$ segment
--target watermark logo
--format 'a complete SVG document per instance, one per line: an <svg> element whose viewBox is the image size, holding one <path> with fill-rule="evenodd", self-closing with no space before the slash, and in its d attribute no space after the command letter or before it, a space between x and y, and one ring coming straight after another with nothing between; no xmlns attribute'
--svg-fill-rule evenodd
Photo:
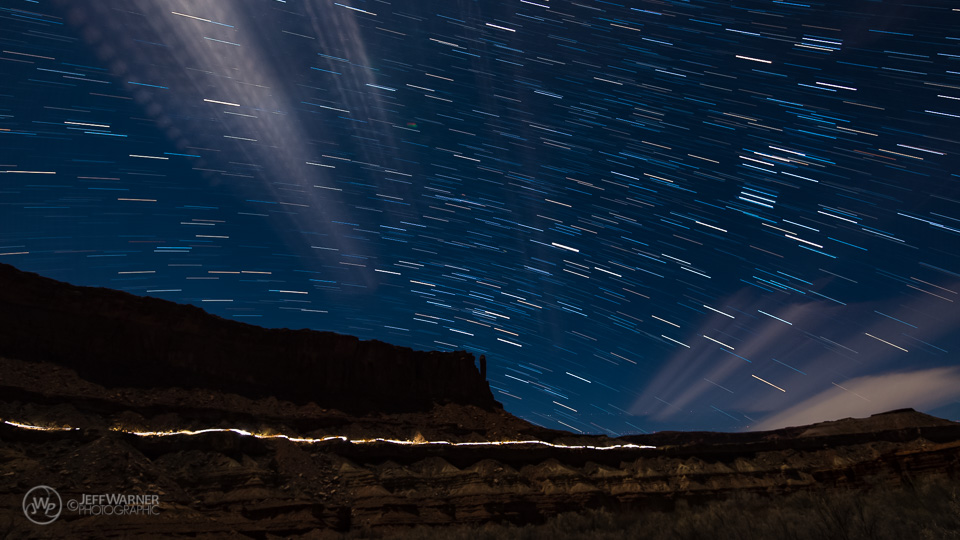
<svg viewBox="0 0 960 540"><path fill-rule="evenodd" d="M159 496L151 494L133 494L111 493L109 494L82 494L80 499L70 499L67 504L67 509L72 512L77 512L80 516L101 515L159 515Z"/></svg>
<svg viewBox="0 0 960 540"><path fill-rule="evenodd" d="M158 515L160 508L159 494L129 494L119 493L97 494L81 494L79 498L70 499L65 503L58 492L49 486L41 485L29 490L24 497L22 505L25 516L32 522L38 525L48 525L58 519L65 507L68 512L83 516L114 515Z"/></svg>
<svg viewBox="0 0 960 540"><path fill-rule="evenodd" d="M43 485L39 485L29 490L24 497L22 505L24 513L28 520L38 525L47 525L54 522L60 515L63 509L63 505L62 500L58 492L53 488Z"/></svg>

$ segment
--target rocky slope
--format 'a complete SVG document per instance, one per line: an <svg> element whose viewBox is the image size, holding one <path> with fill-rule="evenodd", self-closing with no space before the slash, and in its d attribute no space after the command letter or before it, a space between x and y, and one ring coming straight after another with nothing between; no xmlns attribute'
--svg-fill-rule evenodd
<svg viewBox="0 0 960 540"><path fill-rule="evenodd" d="M909 410L768 432L732 434L663 433L619 439L575 436L532 426L501 411L453 404L437 405L428 412L362 415L272 399L254 399L209 390L108 388L83 380L72 370L48 364L0 359L0 419L71 430L45 431L0 423L0 532L11 538L60 537L80 538L161 537L255 538L286 537L319 538L366 530L387 531L414 525L444 526L495 523L539 523L562 512L601 508L613 511L644 511L725 499L738 494L753 493L774 498L785 494L903 486L925 478L960 478L960 425ZM27 490L40 484L55 487L66 501L84 494L133 493L158 495L160 504L156 515L116 516L81 516L66 510L57 521L42 528L27 521L19 507ZM225 431L174 435L137 435L132 432L205 428L239 428L248 432L314 438L340 434L355 441L298 442ZM376 436L425 441L474 442L534 439L555 444L479 445L424 444L416 445L359 441Z"/></svg>

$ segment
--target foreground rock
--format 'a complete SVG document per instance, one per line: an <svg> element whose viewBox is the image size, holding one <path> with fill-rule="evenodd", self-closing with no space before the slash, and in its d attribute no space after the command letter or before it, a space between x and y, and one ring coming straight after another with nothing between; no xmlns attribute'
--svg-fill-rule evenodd
<svg viewBox="0 0 960 540"><path fill-rule="evenodd" d="M432 526L440 537L449 526L541 523L565 512L598 509L624 514L727 500L747 494L774 500L793 494L823 494L894 488L930 480L955 480L960 474L960 425L909 410L769 432L733 434L699 433L663 433L619 439L575 436L530 425L503 412L447 403L424 412L356 416L345 412L272 399L252 399L211 390L106 388L82 379L72 370L49 365L0 359L0 418L24 423L77 428L66 431L41 431L0 424L0 533L10 538L60 537L79 538L162 537L241 538L301 537L318 538L402 531L411 526ZM160 503L155 515L81 516L67 510L54 523L41 527L28 522L20 508L25 493L36 484L55 487L65 501L86 494L124 493L157 495ZM373 436L458 442L533 439L559 444L604 447L619 444L653 444L659 448L573 449L535 444L500 446L407 445L334 441L310 444L224 432L162 436L137 436L130 431L162 431L205 427L238 428L253 432L317 438L340 434L358 440Z"/></svg>

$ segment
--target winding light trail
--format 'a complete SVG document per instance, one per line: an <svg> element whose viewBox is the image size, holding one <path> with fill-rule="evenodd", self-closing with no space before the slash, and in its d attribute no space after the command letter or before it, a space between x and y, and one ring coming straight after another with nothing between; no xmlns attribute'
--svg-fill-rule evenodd
<svg viewBox="0 0 960 540"><path fill-rule="evenodd" d="M647 449L655 449L655 446L628 444L621 444L606 446L578 445L566 445L537 440L520 440L465 442L435 441L418 441L381 438L359 439L351 439L345 436L331 436L316 438L293 437L282 434L269 434L255 433L237 428L212 428L197 430L159 431L131 431L120 428L111 428L112 431L143 437L192 436L209 433L230 432L243 436L254 437L258 439L284 439L295 443L316 444L338 440L355 444L368 444L383 443L408 446L443 445L448 446L496 446L519 445L538 445L558 449L581 450ZM22 429L37 431L79 431L79 428L56 426L39 426L4 419L2 423Z"/></svg>

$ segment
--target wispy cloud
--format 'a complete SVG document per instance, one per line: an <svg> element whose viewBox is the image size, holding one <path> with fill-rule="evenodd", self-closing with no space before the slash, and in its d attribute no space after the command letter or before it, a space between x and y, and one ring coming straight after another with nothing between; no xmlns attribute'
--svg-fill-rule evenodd
<svg viewBox="0 0 960 540"><path fill-rule="evenodd" d="M768 430L851 417L862 417L899 408L931 409L960 398L960 367L945 367L907 372L891 373L880 375L858 377L819 393L783 411L768 416L749 429L753 430Z"/></svg>
<svg viewBox="0 0 960 540"><path fill-rule="evenodd" d="M695 330L673 335L691 348L673 347L673 354L634 403L630 413L660 422L679 422L685 414L712 408L756 429L754 418L777 418L790 412L805 422L823 421L835 417L830 408L812 407L816 400L839 393L858 402L844 407L843 416L870 414L900 407L924 408L944 403L943 386L934 376L909 375L902 373L905 365L922 374L942 374L945 380L956 382L953 371L941 372L933 368L953 363L948 351L929 345L952 333L960 322L960 314L944 300L917 294L846 304L795 295L792 303L762 295L744 288L710 308L722 310L730 316L707 310ZM889 394L889 399L866 387L868 402L840 389L836 384L847 388L856 381L874 381L868 377L887 377L875 381L903 381L903 390ZM763 419L763 426L773 425L772 420ZM819 282L814 291L827 285ZM811 412L799 417L800 410Z"/></svg>
<svg viewBox="0 0 960 540"><path fill-rule="evenodd" d="M342 190L328 188L346 174L335 170L346 162L324 157L324 152L341 155L351 138L324 123L322 112L357 118L348 129L382 119L384 105L368 85L377 82L358 26L356 10L326 7L322 12L309 6L311 29L284 33L276 31L276 14L235 2L151 1L137 0L125 3L122 18L113 4L95 2L72 9L70 19L117 78L127 82L125 87L181 153L198 156L189 164L202 173L211 186L226 184L237 193L283 206L284 212L274 212L275 219L292 220L294 225L273 223L273 227L326 233L325 241L341 251L360 252L363 246L343 234L334 234L330 221L347 221ZM310 239L284 235L290 250L309 250ZM384 155L358 155L364 166L378 167L387 161ZM359 144L349 148L364 151L379 145ZM148 154L149 145L142 145L131 149Z"/></svg>

